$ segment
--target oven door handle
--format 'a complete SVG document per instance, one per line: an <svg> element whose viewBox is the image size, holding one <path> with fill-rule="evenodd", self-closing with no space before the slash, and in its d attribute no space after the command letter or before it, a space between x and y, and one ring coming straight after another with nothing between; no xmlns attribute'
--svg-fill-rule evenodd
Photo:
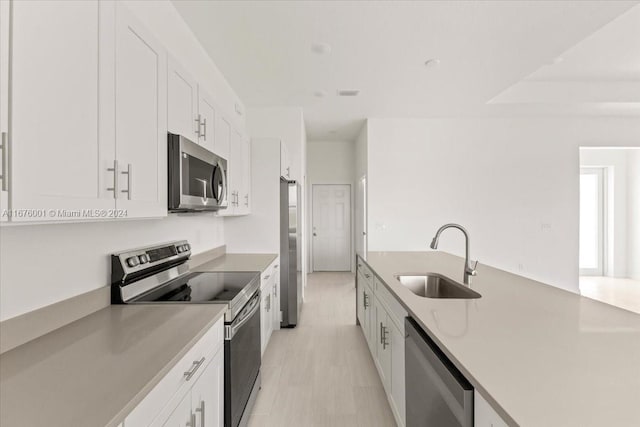
<svg viewBox="0 0 640 427"><path fill-rule="evenodd" d="M260 306L260 296L261 294L259 290L256 295L250 303L249 301L249 311L244 315L240 318L236 320L230 325L225 326L225 340L231 340L240 328L259 310Z"/></svg>

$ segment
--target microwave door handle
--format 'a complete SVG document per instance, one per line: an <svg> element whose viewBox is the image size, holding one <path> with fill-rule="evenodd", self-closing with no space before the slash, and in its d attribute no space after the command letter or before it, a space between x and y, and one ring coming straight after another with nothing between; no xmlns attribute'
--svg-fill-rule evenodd
<svg viewBox="0 0 640 427"><path fill-rule="evenodd" d="M202 182L203 186L203 191L202 202L206 205L208 200L206 190L208 181L204 179L196 178L196 180Z"/></svg>

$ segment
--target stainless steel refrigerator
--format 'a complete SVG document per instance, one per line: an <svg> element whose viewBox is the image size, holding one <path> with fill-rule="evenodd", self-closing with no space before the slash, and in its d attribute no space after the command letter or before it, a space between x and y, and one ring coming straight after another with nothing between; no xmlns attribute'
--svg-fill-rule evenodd
<svg viewBox="0 0 640 427"><path fill-rule="evenodd" d="M299 320L302 303L302 278L301 269L302 265L301 252L301 234L300 223L301 217L300 202L300 186L296 181L292 181L281 178L280 187L280 275L280 306L282 313L281 327L295 327Z"/></svg>

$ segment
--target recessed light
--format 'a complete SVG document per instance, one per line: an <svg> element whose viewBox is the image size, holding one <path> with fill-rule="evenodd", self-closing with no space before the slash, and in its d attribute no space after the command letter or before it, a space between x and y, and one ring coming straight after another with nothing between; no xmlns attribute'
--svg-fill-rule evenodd
<svg viewBox="0 0 640 427"><path fill-rule="evenodd" d="M318 90L314 92L314 96L318 98L322 98L326 96L326 91L322 90Z"/></svg>
<svg viewBox="0 0 640 427"><path fill-rule="evenodd" d="M428 68L435 68L439 66L441 62L439 59L435 58L432 58L425 61L424 65Z"/></svg>
<svg viewBox="0 0 640 427"><path fill-rule="evenodd" d="M335 134L338 132L335 130L330 130L330 134Z"/></svg>
<svg viewBox="0 0 640 427"><path fill-rule="evenodd" d="M311 46L311 51L314 53L321 55L330 54L332 49L330 45L328 43L320 42L313 42Z"/></svg>
<svg viewBox="0 0 640 427"><path fill-rule="evenodd" d="M342 90L338 90L337 93L338 96L349 97L351 97L358 96L358 95L360 91L359 90L351 89L344 89Z"/></svg>
<svg viewBox="0 0 640 427"><path fill-rule="evenodd" d="M556 57L553 61L554 64L556 64L560 63L564 61L564 57L560 56L558 57Z"/></svg>

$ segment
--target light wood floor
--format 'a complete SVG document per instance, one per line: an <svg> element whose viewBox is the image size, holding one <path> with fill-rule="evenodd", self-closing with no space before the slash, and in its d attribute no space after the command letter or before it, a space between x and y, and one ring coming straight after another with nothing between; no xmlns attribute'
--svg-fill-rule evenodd
<svg viewBox="0 0 640 427"><path fill-rule="evenodd" d="M640 314L640 281L631 279L605 277L585 276L581 276L579 284L581 295L632 311Z"/></svg>
<svg viewBox="0 0 640 427"><path fill-rule="evenodd" d="M323 426L392 427L396 425L374 364L361 330L355 324L355 297L354 276L350 273L314 273L309 275L305 301L299 325L293 329L285 329L274 332L264 355L262 363L262 385L249 423L249 427Z"/></svg>

